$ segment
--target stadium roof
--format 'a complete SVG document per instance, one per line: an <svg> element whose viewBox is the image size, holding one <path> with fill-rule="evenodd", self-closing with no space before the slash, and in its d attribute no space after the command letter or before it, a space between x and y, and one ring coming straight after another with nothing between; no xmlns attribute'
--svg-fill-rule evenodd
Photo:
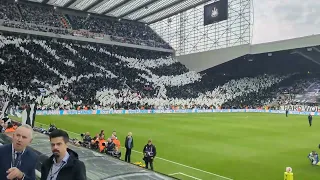
<svg viewBox="0 0 320 180"><path fill-rule="evenodd" d="M90 13L94 13L114 17L143 22L144 23L151 24L164 19L185 11L207 2L211 0L29 0L29 1L52 5L58 7L68 8L82 11Z"/></svg>

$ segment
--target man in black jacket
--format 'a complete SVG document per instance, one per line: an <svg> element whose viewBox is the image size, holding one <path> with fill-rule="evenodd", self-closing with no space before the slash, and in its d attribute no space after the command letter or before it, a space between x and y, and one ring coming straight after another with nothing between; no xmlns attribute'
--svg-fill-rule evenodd
<svg viewBox="0 0 320 180"><path fill-rule="evenodd" d="M130 133L129 131L128 135L125 140L125 146L126 150L125 157L125 161L129 163L131 162L131 153L133 146L133 139L131 131Z"/></svg>
<svg viewBox="0 0 320 180"><path fill-rule="evenodd" d="M150 164L151 171L152 170L154 169L153 164L154 159L156 155L156 147L152 144L152 140L150 138L148 141L148 144L144 146L143 152L144 156L143 160L144 160L146 165L146 169L148 169L148 164Z"/></svg>
<svg viewBox="0 0 320 180"><path fill-rule="evenodd" d="M308 117L309 124L310 128L312 125L312 115L310 113Z"/></svg>
<svg viewBox="0 0 320 180"><path fill-rule="evenodd" d="M86 173L86 169L84 163L79 160L77 153L67 148L67 143L69 140L68 134L64 131L58 129L51 132L49 136L50 138L51 147L53 155L42 164L41 171L41 180L87 180Z"/></svg>

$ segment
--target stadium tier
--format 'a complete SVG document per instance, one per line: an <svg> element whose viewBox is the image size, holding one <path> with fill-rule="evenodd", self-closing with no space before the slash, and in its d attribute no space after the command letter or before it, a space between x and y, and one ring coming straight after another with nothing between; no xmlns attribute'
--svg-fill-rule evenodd
<svg viewBox="0 0 320 180"><path fill-rule="evenodd" d="M71 109L77 106L90 106L87 108L111 108L115 109L122 108L128 109L147 108L165 109L174 106L178 108L216 108L263 107L274 103L284 97L279 94L280 90L286 88L295 90L295 83L305 80L310 83L319 74L307 72L317 72L313 61L307 61L297 54L291 54L292 50L273 53L272 58L265 54L254 55L249 60L246 55L206 70L200 73L190 71L169 53L97 44L84 43L68 40L53 39L41 37L3 33L0 37L1 84L0 89L9 95L15 97L24 98L24 101L36 100L45 109L63 108Z"/></svg>
<svg viewBox="0 0 320 180"><path fill-rule="evenodd" d="M106 18L103 19L91 16L86 13L83 13L79 15L67 14L66 12L57 10L52 7L39 4L31 4L23 1L18 3L12 0L4 0L0 2L0 20L3 19L2 25L8 27L20 28L37 31L52 32L59 34L67 34L75 36L84 36L99 39L107 38L113 41L134 44L171 49L169 45L148 26L142 23L135 22L119 21L114 19Z"/></svg>

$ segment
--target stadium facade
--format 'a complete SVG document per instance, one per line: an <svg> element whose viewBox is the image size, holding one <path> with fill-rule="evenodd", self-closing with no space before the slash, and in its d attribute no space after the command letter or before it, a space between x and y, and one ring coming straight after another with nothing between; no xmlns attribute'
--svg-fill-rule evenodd
<svg viewBox="0 0 320 180"><path fill-rule="evenodd" d="M251 44L251 39L252 33L251 33L253 22L252 0L228 0L226 9L221 9L219 13L223 13L222 10L228 12L228 19L206 25L204 27L204 6L214 3L219 1L208 1L205 5L201 5L154 23L150 25L155 31L175 49L177 56L180 56L195 53L230 47L247 44Z"/></svg>
<svg viewBox="0 0 320 180"><path fill-rule="evenodd" d="M250 44L243 45L215 50L210 51L191 54L186 55L178 56L179 61L191 70L195 71L200 72L227 62L232 60L245 59L248 61L254 57L254 55L267 54L267 57L274 58L273 53L282 51L291 50L290 52L295 53L299 56L299 52L294 52L295 49L311 48L311 50L309 49L308 52L319 52L319 48L315 48L320 45L320 35L313 35L309 36L285 40L272 42L252 45ZM310 61L310 58L302 57L303 55L300 54L300 58L304 59L306 61ZM290 56L289 52L287 56Z"/></svg>

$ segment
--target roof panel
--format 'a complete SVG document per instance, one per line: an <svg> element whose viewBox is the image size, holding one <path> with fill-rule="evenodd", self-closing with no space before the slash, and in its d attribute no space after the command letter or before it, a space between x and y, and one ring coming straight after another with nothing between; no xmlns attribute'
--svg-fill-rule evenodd
<svg viewBox="0 0 320 180"><path fill-rule="evenodd" d="M63 6L71 0L49 0L47 4L51 4L50 5L62 7Z"/></svg>
<svg viewBox="0 0 320 180"><path fill-rule="evenodd" d="M32 2L46 3L53 6L64 7L68 6L67 8L83 11L88 13L104 14L108 16L112 16L118 18L122 18L130 20L136 20L145 23L151 23L181 12L182 11L189 9L202 3L204 4L210 0L27 0ZM211 1L217 1L213 0Z"/></svg>
<svg viewBox="0 0 320 180"><path fill-rule="evenodd" d="M83 10L92 4L98 1L99 0L78 0L71 5L68 7L70 8L78 10Z"/></svg>
<svg viewBox="0 0 320 180"><path fill-rule="evenodd" d="M112 16L116 16L116 17L126 13L140 6L149 2L153 1L155 0L134 0L132 1L131 1L120 7L107 14L107 15Z"/></svg>
<svg viewBox="0 0 320 180"><path fill-rule="evenodd" d="M154 21L162 17L164 17L168 15L179 11L185 9L183 8L191 7L203 1L204 0L186 0L176 5L172 6L171 7L159 12L147 17L141 20L147 23Z"/></svg>
<svg viewBox="0 0 320 180"><path fill-rule="evenodd" d="M118 5L122 3L127 0L106 0L102 2L97 5L96 6L89 10L89 12L96 13L100 14L112 8L113 7Z"/></svg>
<svg viewBox="0 0 320 180"><path fill-rule="evenodd" d="M45 0L28 0L32 2L36 2L40 3L44 1Z"/></svg>
<svg viewBox="0 0 320 180"><path fill-rule="evenodd" d="M147 14L155 11L166 6L167 5L177 1L180 1L178 0L162 0L158 1L148 6L149 7L145 9L145 8L139 10L127 16L126 17L126 18L131 19L136 19L143 16Z"/></svg>

